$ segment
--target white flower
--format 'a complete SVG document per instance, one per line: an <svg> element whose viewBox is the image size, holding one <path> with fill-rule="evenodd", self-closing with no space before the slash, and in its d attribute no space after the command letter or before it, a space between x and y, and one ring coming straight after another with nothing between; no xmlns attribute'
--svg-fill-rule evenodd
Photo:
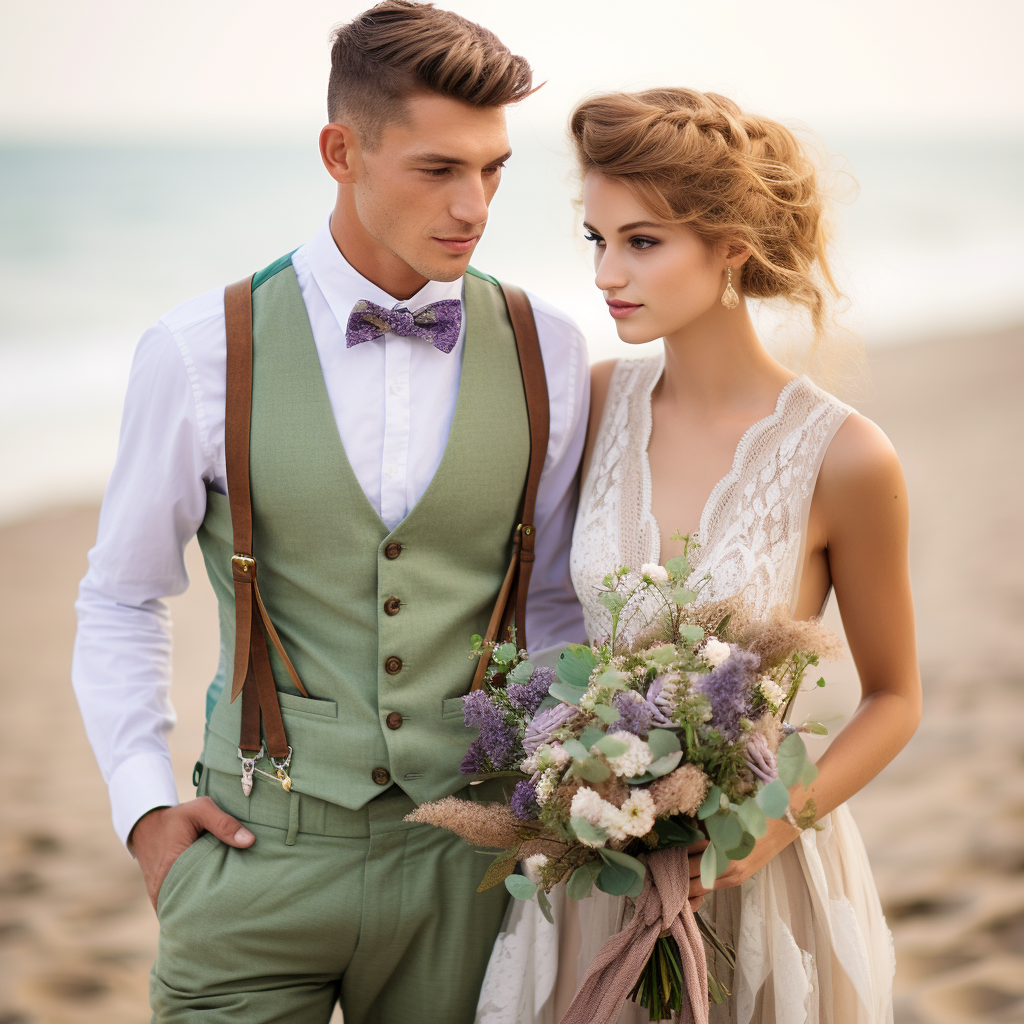
<svg viewBox="0 0 1024 1024"><path fill-rule="evenodd" d="M663 566L652 563L646 563L641 566L641 574L648 577L656 583L669 583L669 575L667 569Z"/></svg>
<svg viewBox="0 0 1024 1024"><path fill-rule="evenodd" d="M607 824L615 820L614 816L618 814L618 809L605 801L593 790L588 787L580 787L573 797L571 805L571 817L582 817L593 825L606 829L612 836L612 830L607 828ZM590 841L580 836L580 842L591 847L602 847L606 840Z"/></svg>
<svg viewBox="0 0 1024 1024"><path fill-rule="evenodd" d="M641 789L635 789L619 810L622 821L622 828L627 835L641 837L650 832L654 825L656 816L656 808L653 798L647 790Z"/></svg>
<svg viewBox="0 0 1024 1024"><path fill-rule="evenodd" d="M531 774L538 771L543 772L552 767L561 767L571 759L560 743L554 742L549 744L543 744L529 757L522 762L521 769L524 773Z"/></svg>
<svg viewBox="0 0 1024 1024"><path fill-rule="evenodd" d="M777 712L783 705L786 699L786 691L775 682L769 674L765 673L760 676L758 680L758 685L761 693L764 698L771 707L773 712Z"/></svg>
<svg viewBox="0 0 1024 1024"><path fill-rule="evenodd" d="M552 793L559 783L561 774L559 768L548 768L542 775L535 788L536 790L538 805L543 805L550 797Z"/></svg>
<svg viewBox="0 0 1024 1024"><path fill-rule="evenodd" d="M634 734L623 731L609 733L619 740L627 744L628 748L625 752L617 756L608 758L608 763L615 775L622 777L630 777L643 774L654 759L652 752L647 743Z"/></svg>
<svg viewBox="0 0 1024 1024"><path fill-rule="evenodd" d="M537 854L526 858L522 863L524 873L527 878L536 885L540 886L542 882L540 871L548 861L548 857L543 854Z"/></svg>
<svg viewBox="0 0 1024 1024"><path fill-rule="evenodd" d="M713 636L706 640L701 651L702 655L712 668L716 668L722 664L730 657L732 652L729 644L723 642Z"/></svg>

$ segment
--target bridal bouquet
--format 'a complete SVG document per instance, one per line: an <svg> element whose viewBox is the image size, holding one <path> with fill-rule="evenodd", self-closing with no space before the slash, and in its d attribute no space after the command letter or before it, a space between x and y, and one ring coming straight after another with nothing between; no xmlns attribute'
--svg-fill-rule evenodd
<svg viewBox="0 0 1024 1024"><path fill-rule="evenodd" d="M681 1009L684 999L721 1002L729 993L706 969L705 940L728 959L732 953L688 906L686 847L701 839L710 840L701 858L701 883L708 889L733 861L746 858L772 818L788 817L798 827L812 827L817 812L811 799L794 817L787 787L813 782L817 770L807 758L800 731L825 732L816 722L795 728L785 718L808 668L836 650L837 639L817 622L798 622L780 613L757 621L740 601L697 602L708 576L688 590L690 542L684 554L663 566L619 567L604 577L600 599L611 615L611 635L603 643L570 646L560 655L556 670L534 667L513 642L493 646L483 687L463 697L466 726L478 730L461 767L468 774L519 776L509 803L482 804L451 797L421 806L409 818L451 829L475 845L504 848L484 874L479 890L503 883L515 899L536 899L545 916L552 921L548 892L565 879L568 898L583 899L596 887L607 894L631 897L636 905L633 921L599 954L573 1006L582 1021L607 1003L630 995L658 1021ZM623 962L642 964L622 987ZM475 636L473 653L480 654L485 644ZM638 963L637 948L649 954Z"/></svg>

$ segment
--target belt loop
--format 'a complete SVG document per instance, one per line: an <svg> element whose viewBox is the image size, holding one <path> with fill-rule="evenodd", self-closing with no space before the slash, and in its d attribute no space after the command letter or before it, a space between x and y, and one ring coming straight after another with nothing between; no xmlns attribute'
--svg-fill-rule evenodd
<svg viewBox="0 0 1024 1024"><path fill-rule="evenodd" d="M284 845L291 846L295 845L299 827L300 794L293 790L289 794L289 821L287 834Z"/></svg>

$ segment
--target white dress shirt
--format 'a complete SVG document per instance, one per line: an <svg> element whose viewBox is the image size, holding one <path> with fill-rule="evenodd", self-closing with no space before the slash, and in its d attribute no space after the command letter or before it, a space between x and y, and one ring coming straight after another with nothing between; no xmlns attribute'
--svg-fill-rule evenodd
<svg viewBox="0 0 1024 1024"><path fill-rule="evenodd" d="M117 458L102 504L97 542L79 592L72 680L91 743L110 791L115 831L124 842L135 822L150 809L178 803L166 736L176 720L170 700L170 621L163 598L182 593L189 585L182 554L205 516L207 487L226 493L224 440L226 348L222 288L180 305L143 334L133 360L123 414ZM421 497L439 465L453 418L461 374L465 326L452 353L443 354L423 339L391 335L347 349L344 328L353 306L359 299L415 310L428 302L462 297L462 282L429 282L411 299L400 302L357 273L343 258L326 223L313 239L294 253L293 261L341 440L362 489L390 530L399 524ZM589 396L589 370L585 343L576 325L564 314L531 296L548 384L551 412L550 440L536 503L537 536L527 624L532 649L585 638L582 617L569 576L568 555L575 513L577 469L584 444Z"/></svg>

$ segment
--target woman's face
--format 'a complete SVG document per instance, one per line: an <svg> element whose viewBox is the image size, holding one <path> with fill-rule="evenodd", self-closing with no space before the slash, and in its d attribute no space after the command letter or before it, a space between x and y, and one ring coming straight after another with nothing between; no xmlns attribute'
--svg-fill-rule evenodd
<svg viewBox="0 0 1024 1024"><path fill-rule="evenodd" d="M718 308L726 279L726 258L713 250L687 225L659 222L624 183L592 171L586 177L583 196L587 238L595 244L596 285L602 292L621 340L638 345L672 334ZM738 275L734 274L734 289L738 284Z"/></svg>

